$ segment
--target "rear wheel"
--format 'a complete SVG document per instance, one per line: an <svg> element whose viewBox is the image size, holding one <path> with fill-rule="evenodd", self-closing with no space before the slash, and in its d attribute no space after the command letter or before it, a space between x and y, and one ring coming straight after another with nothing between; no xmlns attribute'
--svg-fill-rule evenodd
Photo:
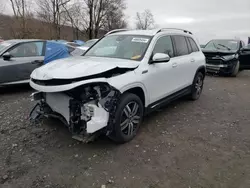
<svg viewBox="0 0 250 188"><path fill-rule="evenodd" d="M129 93L125 93L121 98L119 105L118 105L115 117L115 122L113 131L114 130L111 136L111 139L119 143L124 143L129 141L133 139L136 135L139 129L143 116L143 110L144 110L142 102L138 96L134 94Z"/></svg>
<svg viewBox="0 0 250 188"><path fill-rule="evenodd" d="M192 85L190 97L191 100L195 100L199 99L199 98L201 94L203 89L204 75L200 72L198 72L195 77Z"/></svg>

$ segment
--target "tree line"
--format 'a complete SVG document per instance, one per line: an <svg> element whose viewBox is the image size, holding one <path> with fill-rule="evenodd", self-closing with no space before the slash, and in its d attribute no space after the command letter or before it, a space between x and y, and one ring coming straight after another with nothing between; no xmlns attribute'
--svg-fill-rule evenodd
<svg viewBox="0 0 250 188"><path fill-rule="evenodd" d="M126 5L126 0L8 0L4 2L9 4L13 13L12 19L13 33L13 38L30 38L30 36L34 36L34 27L37 20L47 26L46 35L48 39L61 39L62 35L62 28L70 27L72 31L74 39L79 39L82 35L89 39L97 38L105 32L115 29L126 28L128 27L128 22L125 15ZM154 27L154 19L150 10L146 10L142 13L137 12L135 19L135 25L137 29L149 29ZM4 5L0 6L4 8Z"/></svg>

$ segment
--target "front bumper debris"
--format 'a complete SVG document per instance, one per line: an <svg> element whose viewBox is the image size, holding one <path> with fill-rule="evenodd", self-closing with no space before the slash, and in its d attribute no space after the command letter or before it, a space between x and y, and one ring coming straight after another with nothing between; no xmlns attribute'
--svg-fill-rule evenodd
<svg viewBox="0 0 250 188"><path fill-rule="evenodd" d="M234 68L236 65L238 61L236 60L237 61L222 62L224 63L215 64L211 64L207 63L206 65L206 69L208 73L222 74L225 75L233 73L234 69Z"/></svg>
<svg viewBox="0 0 250 188"><path fill-rule="evenodd" d="M36 122L45 117L53 117L58 119L62 121L68 128L71 133L73 138L85 142L91 138L93 138L93 135L103 130L107 134L111 134L113 127L115 114L117 103L119 99L120 93L119 91L109 86L109 91L104 94L102 93L102 89L100 89L96 86L92 88L85 89L81 95L75 96L74 97L75 93L80 93L77 91L70 91L55 93L49 93L37 92L32 95L32 99L38 102L34 107L31 112L29 117L31 122Z"/></svg>

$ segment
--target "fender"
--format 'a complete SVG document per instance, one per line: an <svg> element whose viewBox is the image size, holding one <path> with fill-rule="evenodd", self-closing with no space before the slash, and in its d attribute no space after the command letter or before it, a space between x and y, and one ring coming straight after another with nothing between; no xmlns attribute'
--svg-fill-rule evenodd
<svg viewBox="0 0 250 188"><path fill-rule="evenodd" d="M145 98L145 106L146 108L149 104L149 95L146 88L143 83L139 82L134 82L134 83L123 86L121 89L119 89L121 93L124 93L129 90L137 87L141 88L143 90Z"/></svg>
<svg viewBox="0 0 250 188"><path fill-rule="evenodd" d="M204 79L206 75L207 70L206 72L206 66L204 65L202 65L197 68L199 69L197 69L194 77L195 79L195 75L196 76L198 72L200 72L204 73Z"/></svg>

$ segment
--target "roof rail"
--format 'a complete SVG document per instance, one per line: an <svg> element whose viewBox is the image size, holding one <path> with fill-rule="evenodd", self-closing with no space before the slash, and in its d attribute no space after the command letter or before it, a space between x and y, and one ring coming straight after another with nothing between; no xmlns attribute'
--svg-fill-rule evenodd
<svg viewBox="0 0 250 188"><path fill-rule="evenodd" d="M124 31L128 31L128 29L114 29L116 30L112 30L105 34L104 36L110 35L111 34L120 32Z"/></svg>
<svg viewBox="0 0 250 188"><path fill-rule="evenodd" d="M161 32L165 30L174 30L183 31L184 32L192 35L192 32L189 31L184 29L174 28L162 28L158 30L157 33Z"/></svg>

